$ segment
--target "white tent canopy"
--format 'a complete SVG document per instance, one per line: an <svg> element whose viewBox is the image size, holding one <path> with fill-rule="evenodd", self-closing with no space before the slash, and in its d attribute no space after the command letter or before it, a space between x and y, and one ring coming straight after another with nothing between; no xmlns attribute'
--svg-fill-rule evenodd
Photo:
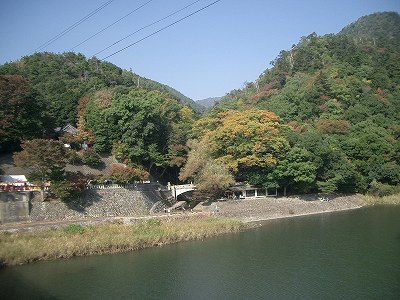
<svg viewBox="0 0 400 300"><path fill-rule="evenodd" d="M0 182L3 183L11 184L16 185L23 185L28 183L28 181L25 176L26 175L1 175L0 178Z"/></svg>

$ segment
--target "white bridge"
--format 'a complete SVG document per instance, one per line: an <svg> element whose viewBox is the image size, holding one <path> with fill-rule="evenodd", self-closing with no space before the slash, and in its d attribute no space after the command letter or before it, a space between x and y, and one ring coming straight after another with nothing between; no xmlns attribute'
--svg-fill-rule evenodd
<svg viewBox="0 0 400 300"><path fill-rule="evenodd" d="M196 188L196 186L195 185L191 183L191 184L178 185L174 185L168 184L167 188L171 191L175 199L180 195L190 191L194 191Z"/></svg>

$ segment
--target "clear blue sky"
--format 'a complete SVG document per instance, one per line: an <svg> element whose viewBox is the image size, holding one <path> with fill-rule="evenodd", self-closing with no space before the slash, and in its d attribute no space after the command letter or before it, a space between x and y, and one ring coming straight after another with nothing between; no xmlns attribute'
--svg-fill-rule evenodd
<svg viewBox="0 0 400 300"><path fill-rule="evenodd" d="M283 50L288 49L302 37L314 32L320 35L338 32L346 25L365 15L380 11L400 11L400 0L272 0L223 0L209 8L149 38L126 50L107 59L120 67L134 72L140 75L171 86L194 100L224 95L233 89L240 88L245 81L253 81L268 67L270 62ZM18 59L33 52L37 48L81 19L108 1L105 0L0 0L0 64ZM153 0L142 8L74 50L89 57L120 39L153 22L195 1L193 0ZM59 53L65 52L149 0L116 0L43 50ZM138 33L97 56L100 59L215 1L213 0L201 0L190 8L168 19Z"/></svg>

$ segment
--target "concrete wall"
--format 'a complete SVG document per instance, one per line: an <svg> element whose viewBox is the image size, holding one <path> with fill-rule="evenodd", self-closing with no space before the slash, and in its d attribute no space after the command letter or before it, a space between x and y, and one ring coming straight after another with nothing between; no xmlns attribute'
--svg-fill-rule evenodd
<svg viewBox="0 0 400 300"><path fill-rule="evenodd" d="M0 223L18 222L25 221L29 221L29 212L30 200L32 192L0 192Z"/></svg>

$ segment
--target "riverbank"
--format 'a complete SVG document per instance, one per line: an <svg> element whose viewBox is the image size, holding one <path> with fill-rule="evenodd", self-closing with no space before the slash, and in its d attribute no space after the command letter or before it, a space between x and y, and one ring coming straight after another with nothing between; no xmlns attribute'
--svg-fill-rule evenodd
<svg viewBox="0 0 400 300"><path fill-rule="evenodd" d="M194 217L162 219L149 219L131 224L125 224L118 222L93 225L87 225L71 224L63 228L24 232L0 232L0 266L6 266L23 264L43 260L51 260L79 256L125 252L174 243L184 241L202 239L223 234L237 232L247 228L245 224L236 220L219 219L202 215Z"/></svg>
<svg viewBox="0 0 400 300"><path fill-rule="evenodd" d="M364 196L364 200L366 205L400 205L400 193L381 197L369 195Z"/></svg>
<svg viewBox="0 0 400 300"><path fill-rule="evenodd" d="M322 199L319 195L307 195L291 197L249 199L243 200L222 201L209 204L206 203L201 206L202 211L216 214L220 217L230 219L238 219L245 223L268 220L324 213L355 209L366 205L365 196L357 194L349 196L333 195L326 196Z"/></svg>
<svg viewBox="0 0 400 300"><path fill-rule="evenodd" d="M194 213L184 212L172 214L158 214L142 217L117 217L88 220L88 219L69 221L14 224L0 225L0 264L11 265L27 263L39 260L53 259L96 254L124 252L185 241L205 238L222 234L241 231L252 226L247 224L267 220L356 209L371 203L367 201L365 196L361 195L342 196L338 195L330 195L322 199L317 195L306 195L295 197L264 198L222 201L201 204L197 206Z"/></svg>

